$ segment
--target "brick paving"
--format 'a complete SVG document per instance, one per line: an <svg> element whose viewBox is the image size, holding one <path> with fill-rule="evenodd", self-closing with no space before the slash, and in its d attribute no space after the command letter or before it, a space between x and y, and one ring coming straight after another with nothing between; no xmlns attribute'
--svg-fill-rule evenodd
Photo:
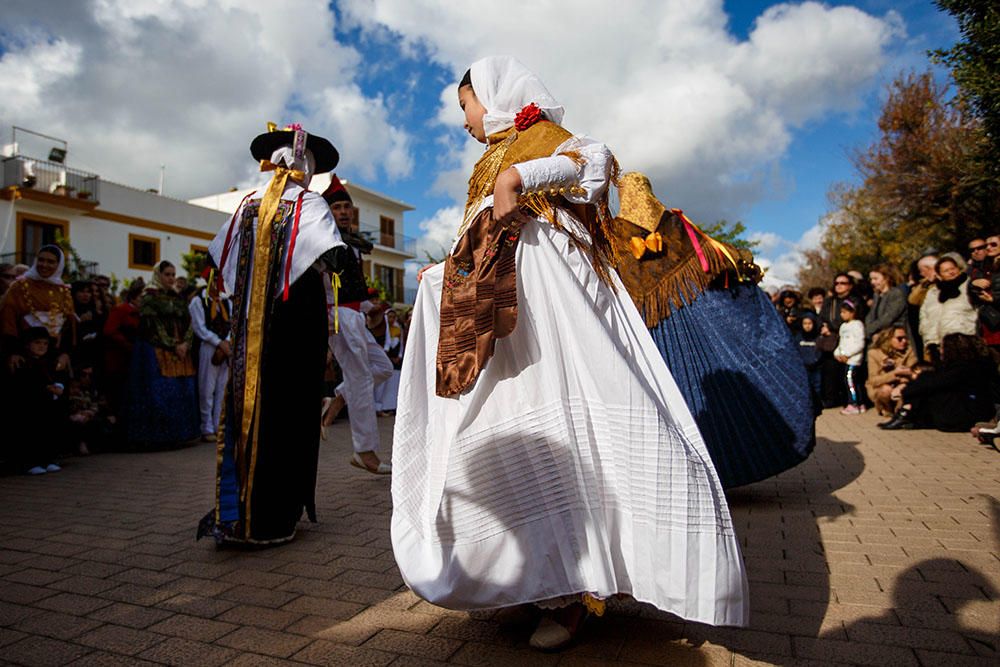
<svg viewBox="0 0 1000 667"><path fill-rule="evenodd" d="M780 477L728 493L744 550L751 588L751 627L740 630L696 625L633 603L614 601L604 618L589 621L584 639L570 650L550 656L530 651L525 629L501 627L487 615L442 610L419 599L405 588L394 564L389 537L389 481L349 468L348 426L335 424L322 450L318 502L320 525L303 524L297 540L286 547L256 551L217 550L209 541L194 542L195 524L212 503L214 451L208 444L172 452L100 455L69 460L61 474L0 478L0 662L33 665L224 665L314 664L325 665L760 665L765 664L1000 665L1000 454L962 434L878 431L874 414L848 418L830 410L818 420L819 444L810 460ZM392 420L380 423L387 449Z"/></svg>

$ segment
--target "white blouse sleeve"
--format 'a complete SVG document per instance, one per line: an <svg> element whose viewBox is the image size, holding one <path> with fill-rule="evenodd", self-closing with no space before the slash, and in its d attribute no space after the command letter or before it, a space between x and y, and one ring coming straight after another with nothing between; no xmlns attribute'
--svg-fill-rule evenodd
<svg viewBox="0 0 1000 667"><path fill-rule="evenodd" d="M520 174L523 194L560 194L572 203L589 204L596 202L607 189L613 157L606 145L585 137L574 136L559 146L551 157L536 159L514 165ZM572 153L577 159L569 157L566 153Z"/></svg>

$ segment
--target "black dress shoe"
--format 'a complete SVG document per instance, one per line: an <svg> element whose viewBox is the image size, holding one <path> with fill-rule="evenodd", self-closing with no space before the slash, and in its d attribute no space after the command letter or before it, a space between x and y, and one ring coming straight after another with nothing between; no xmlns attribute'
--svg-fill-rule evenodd
<svg viewBox="0 0 1000 667"><path fill-rule="evenodd" d="M910 418L911 416L911 409L906 407L901 407L894 412L892 417L887 421L876 424L878 428L892 430L911 428L915 426ZM909 424L909 426L902 425L904 422Z"/></svg>
<svg viewBox="0 0 1000 667"><path fill-rule="evenodd" d="M880 423L877 425L880 429L887 430L910 430L916 428L916 425L905 416L897 413L892 419L886 422Z"/></svg>

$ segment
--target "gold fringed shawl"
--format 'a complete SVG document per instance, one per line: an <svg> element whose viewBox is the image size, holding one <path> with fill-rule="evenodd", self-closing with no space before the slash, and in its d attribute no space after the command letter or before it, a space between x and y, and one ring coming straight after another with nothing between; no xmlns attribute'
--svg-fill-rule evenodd
<svg viewBox="0 0 1000 667"><path fill-rule="evenodd" d="M515 164L552 155L572 134L553 122L542 121L523 131L509 130L489 136L489 147L477 163L470 178L465 215L455 249L445 260L444 281L441 299L439 344L437 354L436 394L440 396L455 396L471 386L493 354L496 341L510 334L515 329L517 314L516 251L521 229L515 224L501 225L493 219L491 207L476 214L484 199L493 193L497 177L504 170ZM610 235L612 218L608 212L606 193L599 205L572 205L562 197L559 190L554 189L546 193L526 193L521 200L524 209L557 226L555 207L566 207L583 222L592 238L590 250L595 267L602 279L608 280L613 250ZM578 160L579 156L567 154L570 159Z"/></svg>
<svg viewBox="0 0 1000 667"><path fill-rule="evenodd" d="M693 301L714 282L721 281L723 287L741 281L756 281L760 279L760 270L752 263L752 255L711 238L695 226L678 209L668 209L653 196L647 177L634 172L622 176L621 196L622 210L615 222L614 241L619 251L617 268L620 278L648 327L655 326L677 309ZM662 252L647 251L637 259L630 251L633 238L643 239L657 233L662 239Z"/></svg>

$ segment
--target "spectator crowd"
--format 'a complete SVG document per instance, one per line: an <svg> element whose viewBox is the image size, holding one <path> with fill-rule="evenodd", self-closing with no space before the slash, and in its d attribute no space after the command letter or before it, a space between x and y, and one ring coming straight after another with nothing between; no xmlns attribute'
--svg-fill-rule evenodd
<svg viewBox="0 0 1000 667"><path fill-rule="evenodd" d="M40 248L31 266L0 263L0 398L10 409L10 436L0 446L0 460L9 471L38 475L57 472L66 456L113 450L143 451L199 442L215 442L229 368L231 310L228 296L219 292L218 283L207 270L199 280L178 276L176 267L168 261L158 263L150 276L137 278L118 291L107 276L98 275L68 283L64 282L65 254L55 245ZM405 319L375 295L368 305L368 327L397 369L390 380L376 387L376 403L382 413L393 413L406 332ZM331 361L331 373L336 374L336 361Z"/></svg>
<svg viewBox="0 0 1000 667"><path fill-rule="evenodd" d="M970 240L966 254L929 252L916 259L905 273L891 263L872 266L866 275L854 270L836 274L831 286L811 286L804 295L791 286L772 293L772 298L798 346L815 399L824 408L840 407L843 415L860 415L873 408L885 419L877 425L885 430L931 428L946 431L971 431L985 442L991 442L997 431L997 412L1000 400L1000 236Z"/></svg>

